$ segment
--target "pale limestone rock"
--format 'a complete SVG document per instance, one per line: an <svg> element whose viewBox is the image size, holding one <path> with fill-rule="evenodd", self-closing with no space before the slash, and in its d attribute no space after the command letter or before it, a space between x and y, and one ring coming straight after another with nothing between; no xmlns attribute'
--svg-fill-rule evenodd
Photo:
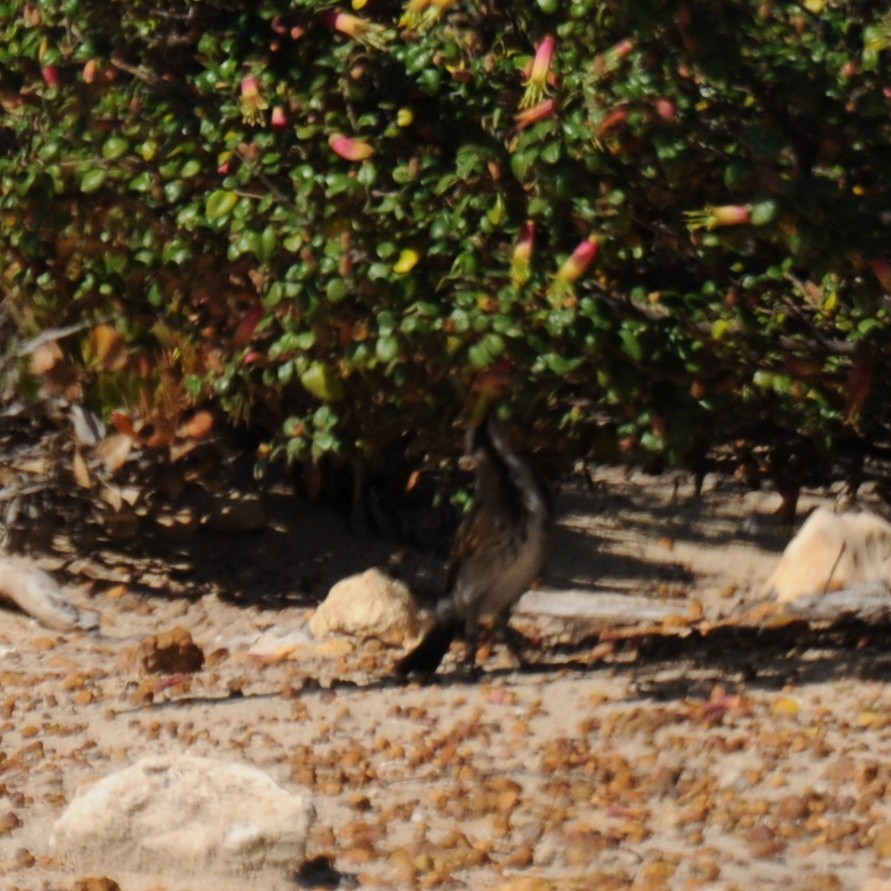
<svg viewBox="0 0 891 891"><path fill-rule="evenodd" d="M74 604L66 597L58 583L47 573L27 559L0 553L0 599L13 603L26 613L50 628L65 631L77 628L92 629L98 626L98 614L91 611L80 612Z"/></svg>
<svg viewBox="0 0 891 891"><path fill-rule="evenodd" d="M108 776L78 794L53 827L50 842L52 853L70 868L111 870L116 869L167 876L250 875L254 880L258 871L294 873L304 861L308 834L315 817L314 807L301 795L283 790L264 772L250 765L181 755L145 757L132 766Z"/></svg>
<svg viewBox="0 0 891 891"><path fill-rule="evenodd" d="M343 634L365 638L374 637L392 645L410 647L419 641L427 626L421 618L413 597L405 584L388 576L376 567L362 573L345 578L333 586L310 620L309 627L316 639L331 634Z"/></svg>
<svg viewBox="0 0 891 891"><path fill-rule="evenodd" d="M343 657L354 651L356 643L344 637L332 637L325 640L314 640L305 627L289 632L270 629L259 635L248 650L248 656L262 663L273 664L290 660L302 660L316 658L334 659Z"/></svg>
<svg viewBox="0 0 891 891"><path fill-rule="evenodd" d="M880 582L891 586L891 523L870 512L833 513L829 508L819 508L813 512L787 547L765 587L780 602L788 602L810 595L816 595L866 582Z"/></svg>

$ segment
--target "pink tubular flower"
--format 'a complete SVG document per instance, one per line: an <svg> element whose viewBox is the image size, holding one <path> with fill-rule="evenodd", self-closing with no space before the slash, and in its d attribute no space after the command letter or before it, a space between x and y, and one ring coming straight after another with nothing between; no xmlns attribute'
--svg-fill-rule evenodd
<svg viewBox="0 0 891 891"><path fill-rule="evenodd" d="M548 290L547 298L553 307L570 306L574 299L573 286L582 276L593 262L599 252L600 240L598 236L592 235L580 243L559 268Z"/></svg>
<svg viewBox="0 0 891 891"><path fill-rule="evenodd" d="M257 124L262 121L263 113L268 106L268 102L262 96L257 78L251 74L243 78L240 85L241 107L242 114L245 121L252 124Z"/></svg>
<svg viewBox="0 0 891 891"><path fill-rule="evenodd" d="M336 154L346 160L358 162L366 160L373 156L375 151L373 147L363 142L341 134L336 134L329 138L329 145Z"/></svg>
<svg viewBox="0 0 891 891"><path fill-rule="evenodd" d="M422 19L424 14L429 7L431 0L408 0L405 6L399 22L400 26L412 28L416 27Z"/></svg>
<svg viewBox="0 0 891 891"><path fill-rule="evenodd" d="M511 266L511 280L514 287L519 288L523 286L530 277L530 268L535 236L535 222L527 219L521 226L519 237L513 250Z"/></svg>
<svg viewBox="0 0 891 891"><path fill-rule="evenodd" d="M241 97L246 101L254 101L260 96L259 84L255 76L247 76L242 79L240 86Z"/></svg>
<svg viewBox="0 0 891 891"><path fill-rule="evenodd" d="M521 109L538 105L543 99L546 93L550 78L550 71L556 47L556 39L552 36L548 35L539 42L531 65L528 71L525 83L525 92L520 104Z"/></svg>
<svg viewBox="0 0 891 891"><path fill-rule="evenodd" d="M596 257L599 250L600 240L598 236L593 235L581 242L566 261L562 264L555 277L557 281L571 284L577 281L584 273Z"/></svg>
<svg viewBox="0 0 891 891"><path fill-rule="evenodd" d="M456 0L408 0L404 8L403 14L399 21L399 26L423 33L430 29L445 13L453 4Z"/></svg>
<svg viewBox="0 0 891 891"><path fill-rule="evenodd" d="M707 206L705 209L685 212L688 228L692 231L704 228L709 231L719 228L748 224L751 220L751 204L735 205Z"/></svg>
<svg viewBox="0 0 891 891"><path fill-rule="evenodd" d="M270 122L272 127L281 129L280 128L287 126L287 114L282 106L274 106L271 111Z"/></svg>
<svg viewBox="0 0 891 891"><path fill-rule="evenodd" d="M549 97L533 107L525 109L515 114L514 119L519 129L523 129L533 124L546 119L552 116L556 108L556 102L554 98Z"/></svg>
<svg viewBox="0 0 891 891"><path fill-rule="evenodd" d="M234 334L234 346L239 349L243 348L249 344L257 327L263 316L263 309L259 306L254 306L247 311L241 320Z"/></svg>
<svg viewBox="0 0 891 891"><path fill-rule="evenodd" d="M624 39L605 51L594 56L594 76L598 78L608 75L618 68L620 64L633 50L635 46L634 42L629 39Z"/></svg>
<svg viewBox="0 0 891 891"><path fill-rule="evenodd" d="M322 15L322 20L331 28L350 37L368 48L381 50L386 47L388 35L387 29L381 25L366 20L338 9L326 10Z"/></svg>
<svg viewBox="0 0 891 891"><path fill-rule="evenodd" d="M597 139L600 139L610 131L623 123L629 117L629 111L628 107L624 105L620 105L607 113L597 127L595 135Z"/></svg>

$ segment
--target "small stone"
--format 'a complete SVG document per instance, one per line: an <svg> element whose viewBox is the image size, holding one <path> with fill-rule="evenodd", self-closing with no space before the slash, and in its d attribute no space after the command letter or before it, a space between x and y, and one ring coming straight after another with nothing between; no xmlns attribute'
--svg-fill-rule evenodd
<svg viewBox="0 0 891 891"><path fill-rule="evenodd" d="M891 825L884 825L877 833L875 837L874 845L876 852L880 857L885 858L891 857Z"/></svg>
<svg viewBox="0 0 891 891"><path fill-rule="evenodd" d="M200 647L194 642L188 630L180 626L152 635L141 642L129 655L129 662L137 669L147 673L191 673L201 670L204 664L204 654Z"/></svg>
<svg viewBox="0 0 891 891"><path fill-rule="evenodd" d="M6 835L10 833L15 829L21 826L21 821L15 812L12 811L8 811L0 815L0 835Z"/></svg>
<svg viewBox="0 0 891 891"><path fill-rule="evenodd" d="M313 635L318 638L337 633L364 638L376 638L390 644L411 647L419 640L427 626L421 619L413 597L405 584L388 576L376 567L361 574L350 576L336 583L310 620L309 627Z"/></svg>
<svg viewBox="0 0 891 891"><path fill-rule="evenodd" d="M122 891L117 882L110 878L106 877L87 877L76 880L72 891Z"/></svg>

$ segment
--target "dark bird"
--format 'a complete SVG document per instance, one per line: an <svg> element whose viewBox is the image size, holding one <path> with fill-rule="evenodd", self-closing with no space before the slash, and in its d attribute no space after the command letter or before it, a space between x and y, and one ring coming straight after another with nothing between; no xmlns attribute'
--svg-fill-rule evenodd
<svg viewBox="0 0 891 891"><path fill-rule="evenodd" d="M434 625L418 646L397 664L399 674L431 674L436 670L455 638L463 633L469 645L467 661L472 667L475 663L480 619L493 617L501 627L505 626L512 607L541 571L545 559L551 514L547 495L528 466L511 447L506 432L491 408L481 422L469 431L466 451L475 468L475 502L473 510L459 526L448 561L446 593L436 605Z"/></svg>

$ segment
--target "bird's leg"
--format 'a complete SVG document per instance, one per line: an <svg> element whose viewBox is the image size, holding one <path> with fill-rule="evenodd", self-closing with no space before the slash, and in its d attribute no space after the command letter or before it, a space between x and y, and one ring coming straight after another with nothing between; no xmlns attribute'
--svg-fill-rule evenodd
<svg viewBox="0 0 891 891"><path fill-rule="evenodd" d="M513 628L506 620L501 626L503 636L506 646L518 661L522 664L524 660L523 653L528 643L527 638L519 631Z"/></svg>
<svg viewBox="0 0 891 891"><path fill-rule="evenodd" d="M523 653L528 643L527 638L509 624L509 615L506 615L498 620L497 630L498 634L503 640L507 649L518 668L522 668L526 664Z"/></svg>
<svg viewBox="0 0 891 891"><path fill-rule="evenodd" d="M479 639L479 624L476 616L472 615L467 618L465 625L465 637L467 647L464 662L465 667L472 676L480 673L476 663Z"/></svg>

